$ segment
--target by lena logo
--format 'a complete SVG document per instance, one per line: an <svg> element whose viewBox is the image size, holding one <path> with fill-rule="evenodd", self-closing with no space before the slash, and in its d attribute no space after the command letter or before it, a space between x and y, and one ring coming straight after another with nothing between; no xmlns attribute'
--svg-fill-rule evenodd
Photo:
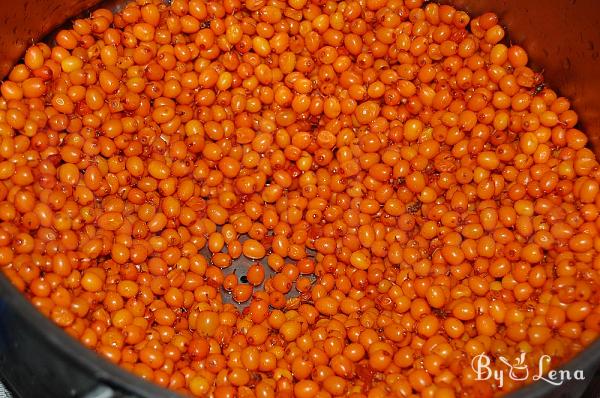
<svg viewBox="0 0 600 398"><path fill-rule="evenodd" d="M516 381L522 381L530 379L530 370L526 362L526 353L522 352L519 357L515 358L514 363L510 363L508 359L502 356L497 357L501 362L507 366L508 372L502 369L492 369L490 359L484 352L474 357L471 362L472 369L475 371L477 380L487 380L492 379L497 382L499 389L503 387L506 375L510 379ZM551 358L549 355L542 355L539 359L537 369L532 369L531 376L531 380L535 381L542 380L553 385L558 386L569 380L585 380L583 370L577 370L573 371L561 369L562 370L550 370L544 377L544 370L550 362Z"/></svg>

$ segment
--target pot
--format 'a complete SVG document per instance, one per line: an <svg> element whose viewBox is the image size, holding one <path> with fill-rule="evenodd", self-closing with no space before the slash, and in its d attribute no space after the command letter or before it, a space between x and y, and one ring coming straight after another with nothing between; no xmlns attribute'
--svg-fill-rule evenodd
<svg viewBox="0 0 600 398"><path fill-rule="evenodd" d="M12 391L15 398L50 397L112 398L137 397L158 398L177 397L177 394L149 383L108 362L73 339L35 309L10 283L4 276L0 274L0 378ZM593 0L454 0L445 2L476 15L486 11L495 11L511 33L510 40L526 47L535 70L543 70L547 82L562 94L572 99L574 107L580 115L581 129L587 132L596 155L600 154L600 76L600 6ZM8 1L0 1L0 78L5 75L31 42L40 39L69 18L97 4L99 0L24 0ZM567 380L557 386L541 380L509 394L510 398L581 397L600 366L600 339L562 367L573 375L577 369L583 372L584 380Z"/></svg>

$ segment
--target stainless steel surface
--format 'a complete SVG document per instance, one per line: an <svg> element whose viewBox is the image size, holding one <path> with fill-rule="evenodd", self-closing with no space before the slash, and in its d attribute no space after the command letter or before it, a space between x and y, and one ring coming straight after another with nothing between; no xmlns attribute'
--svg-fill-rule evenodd
<svg viewBox="0 0 600 398"><path fill-rule="evenodd" d="M12 396L11 394L5 386L0 381L0 398L12 398Z"/></svg>
<svg viewBox="0 0 600 398"><path fill-rule="evenodd" d="M225 276L232 274L236 275L240 284L248 284L246 277L249 267L258 261L242 256L234 260L230 266L222 270ZM254 287L254 292L259 291L263 291L265 283L268 279L273 277L276 273L268 264L267 257L263 257L259 262L263 267L265 271L265 280L259 285ZM221 294L223 302L232 304L241 311L250 305L251 300L240 303L234 300L230 292L221 289ZM300 296L300 292L296 289L296 284L294 281L292 288L285 296L288 299ZM200 252L207 258L211 258L212 254L206 245ZM243 242L249 239L248 235L244 234L239 236L239 241ZM308 278L313 282L316 280L316 275L302 275ZM317 253L308 248L308 255L312 257ZM227 253L227 248L225 247L223 252Z"/></svg>

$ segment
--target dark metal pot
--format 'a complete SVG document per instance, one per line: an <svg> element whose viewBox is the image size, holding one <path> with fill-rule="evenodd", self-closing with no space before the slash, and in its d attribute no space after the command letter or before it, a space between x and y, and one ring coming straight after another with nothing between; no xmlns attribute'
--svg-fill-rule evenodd
<svg viewBox="0 0 600 398"><path fill-rule="evenodd" d="M4 276L0 274L0 379L8 385L16 397L26 398L49 397L113 398L136 397L159 398L179 396L144 381L111 364L80 344L36 310L8 281ZM600 5L594 0L456 0L446 2L477 15L486 11L495 11L511 33L510 39L526 48L534 67L543 71L547 81L562 94L572 99L574 107L579 113L581 128L588 134L596 154L600 155L600 37ZM70 17L97 4L100 0L0 0L0 77L4 76L33 40L38 40ZM567 381L559 386L540 381L509 394L509 398L572 398L581 397L600 365L600 339L561 368L572 371L583 370L585 381ZM592 398L598 397L597 392L585 394Z"/></svg>

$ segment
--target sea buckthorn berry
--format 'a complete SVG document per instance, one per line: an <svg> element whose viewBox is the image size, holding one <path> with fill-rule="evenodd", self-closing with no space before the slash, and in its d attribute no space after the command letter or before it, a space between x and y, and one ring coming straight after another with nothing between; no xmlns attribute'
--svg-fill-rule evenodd
<svg viewBox="0 0 600 398"><path fill-rule="evenodd" d="M265 256L266 252L264 248L261 243L253 239L249 239L243 242L243 254L247 257L253 259L260 259Z"/></svg>
<svg viewBox="0 0 600 398"><path fill-rule="evenodd" d="M528 363L548 354L557 368L589 346L600 333L598 298L600 175L596 158L569 98L559 97L529 65L525 48L505 41L506 32L496 13L485 13L473 18L449 5L419 0L265 1L143 0L126 4L119 12L99 8L56 34L52 46L41 43L29 47L0 87L0 267L5 276L46 316L84 344L130 372L186 396L242 397L493 397L498 387L493 380L478 380L467 364L474 356L488 352L492 372L504 370L496 358L526 355ZM509 393L534 380L506 380L498 394Z"/></svg>

